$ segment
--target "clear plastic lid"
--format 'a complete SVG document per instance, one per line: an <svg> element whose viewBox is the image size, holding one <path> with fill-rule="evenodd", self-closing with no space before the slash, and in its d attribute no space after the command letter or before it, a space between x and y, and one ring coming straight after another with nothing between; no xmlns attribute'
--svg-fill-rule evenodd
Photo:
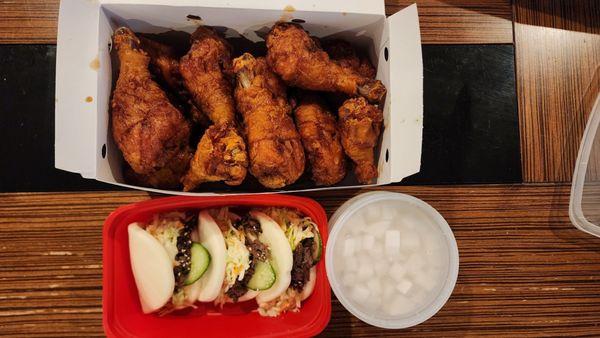
<svg viewBox="0 0 600 338"><path fill-rule="evenodd" d="M600 69L595 72L592 83L585 96L583 103L583 109L590 112L588 122L581 143L573 177L570 200L569 213L571 221L578 229L596 236L600 238L600 136L599 132L600 118Z"/></svg>

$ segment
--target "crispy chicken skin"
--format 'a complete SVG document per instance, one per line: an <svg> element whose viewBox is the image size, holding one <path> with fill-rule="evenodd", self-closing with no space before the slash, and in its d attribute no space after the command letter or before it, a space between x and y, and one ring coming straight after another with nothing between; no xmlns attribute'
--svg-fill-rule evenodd
<svg viewBox="0 0 600 338"><path fill-rule="evenodd" d="M183 108L189 111L189 115L193 122L203 127L207 127L211 124L207 117L191 100L190 95L185 88L180 70L179 59L173 47L151 39L141 36L140 39L142 49L149 55L152 69L164 82L175 95L175 101L183 103Z"/></svg>
<svg viewBox="0 0 600 338"><path fill-rule="evenodd" d="M341 142L345 152L352 160L356 165L354 171L359 182L363 184L370 184L378 175L377 169L374 162L374 148L376 147L381 129L383 118L382 112L376 106L369 104L364 98L363 97L348 99L339 109L339 127L341 135Z"/></svg>
<svg viewBox="0 0 600 338"><path fill-rule="evenodd" d="M180 71L185 85L197 106L206 113L211 121L216 124L233 122L235 118L235 108L232 93L232 84L230 80L231 57L229 44L210 28L201 26L192 35L192 45L190 50L180 61Z"/></svg>
<svg viewBox="0 0 600 338"><path fill-rule="evenodd" d="M308 34L300 25L289 23L276 23L265 38L268 50L267 57L268 63L275 73L279 74L285 82L292 86L313 90L335 92L340 92L354 96L360 95L372 102L380 102L386 93L386 89L380 81L361 76L349 69L344 68L337 63L332 61L329 57Z"/></svg>
<svg viewBox="0 0 600 338"><path fill-rule="evenodd" d="M365 55L361 54L347 41L339 39L335 39L326 41L322 44L330 59L338 63L343 68L352 70L362 76L369 78L374 79L376 75L376 70Z"/></svg>
<svg viewBox="0 0 600 338"><path fill-rule="evenodd" d="M127 163L124 169L124 174L126 181L139 186L149 186L164 189L178 189L182 186L180 180L187 169L192 155L191 150L189 151L180 152L173 161L169 162L166 166L158 170L151 174L144 175L135 173Z"/></svg>
<svg viewBox="0 0 600 338"><path fill-rule="evenodd" d="M251 54L246 53L234 60L233 69L237 79L237 85L235 89L235 97L238 110L243 116L245 132L248 144L251 174L256 177L261 184L269 188L281 188L294 182L303 174L305 163L305 157L300 136L295 126L290 113L291 109L286 98L285 87L281 81L268 67L265 58L254 58Z"/></svg>
<svg viewBox="0 0 600 338"><path fill-rule="evenodd" d="M336 118L330 113L317 93L311 92L302 92L298 94L298 103L294 111L294 116L297 128L300 133L305 152L311 167L312 180L318 185L324 186L336 184L345 177L346 169L344 154L340 141L340 136L337 131Z"/></svg>
<svg viewBox="0 0 600 338"><path fill-rule="evenodd" d="M241 184L245 177L247 172L248 162L245 143L233 125L225 124L215 125L209 127L204 134L199 143L195 154L190 164L190 169L183 179L184 191L189 191L195 188L199 183L208 182L224 181L229 185L237 185Z"/></svg>
<svg viewBox="0 0 600 338"><path fill-rule="evenodd" d="M139 39L141 43L141 48L147 53L150 58L150 63L160 75L161 77L171 89L178 93L183 89L183 84L179 68L179 62L174 49L170 46L157 41L152 40L141 35Z"/></svg>
<svg viewBox="0 0 600 338"><path fill-rule="evenodd" d="M169 101L165 93L152 78L148 69L150 58L140 47L140 41L129 28L118 28L114 34L114 46L117 50L120 66L119 76L113 94L111 106L113 136L125 159L136 174L151 177L161 170L167 168L187 168L186 162L190 129L189 125L182 115ZM156 182L155 186L161 185Z"/></svg>

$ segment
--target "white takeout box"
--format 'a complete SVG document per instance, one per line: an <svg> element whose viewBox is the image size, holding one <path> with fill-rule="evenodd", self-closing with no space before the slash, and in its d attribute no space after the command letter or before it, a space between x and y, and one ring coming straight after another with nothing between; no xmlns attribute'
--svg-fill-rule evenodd
<svg viewBox="0 0 600 338"><path fill-rule="evenodd" d="M200 22L205 25L227 27L254 41L260 40L256 32L270 27L279 20L302 22L304 28L317 37L335 36L369 49L370 57L377 68L377 78L384 83L388 91L383 107L385 127L383 131L378 164L379 175L376 186L396 182L419 171L421 154L423 117L423 73L417 5L411 5L386 19L384 1L344 0L265 0L261 1L221 0L61 0L59 16L56 77L55 140L55 168L82 174L83 177L121 186L156 192L184 195L207 195L221 192L195 192L167 191L125 184L122 175L122 156L111 135L109 113L111 89L114 75L111 66L110 48L112 32L121 25L127 25L136 32L159 33L174 29L192 33ZM299 191L333 189L344 187L357 187L355 182L342 182L340 186L294 190L285 188L281 191Z"/></svg>

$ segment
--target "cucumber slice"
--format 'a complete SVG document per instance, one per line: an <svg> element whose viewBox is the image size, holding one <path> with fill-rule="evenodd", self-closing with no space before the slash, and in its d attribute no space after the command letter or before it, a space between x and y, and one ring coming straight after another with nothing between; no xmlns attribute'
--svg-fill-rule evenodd
<svg viewBox="0 0 600 338"><path fill-rule="evenodd" d="M209 252L199 243L193 242L191 249L191 264L190 271L184 283L185 285L189 285L197 281L206 271L209 265L211 258Z"/></svg>
<svg viewBox="0 0 600 338"><path fill-rule="evenodd" d="M269 262L257 261L254 273L251 278L247 284L248 288L256 291L269 289L275 282L276 278L275 272L273 268Z"/></svg>
<svg viewBox="0 0 600 338"><path fill-rule="evenodd" d="M314 235L315 233L313 244L313 265L316 265L319 261L321 257L322 253L322 242L321 237L319 232L315 228Z"/></svg>

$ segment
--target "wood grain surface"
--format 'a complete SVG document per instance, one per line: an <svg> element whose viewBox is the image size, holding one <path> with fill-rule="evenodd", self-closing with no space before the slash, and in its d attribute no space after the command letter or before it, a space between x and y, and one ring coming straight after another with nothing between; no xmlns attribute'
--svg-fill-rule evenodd
<svg viewBox="0 0 600 338"><path fill-rule="evenodd" d="M600 0L583 0L572 2L557 0L540 1L530 0L515 0L515 40L517 92L520 120L522 165L524 182L565 182L571 179L582 134L586 124L589 105L585 102L586 92L592 89L594 99L598 92L598 80L594 81L594 74L600 72Z"/></svg>
<svg viewBox="0 0 600 338"><path fill-rule="evenodd" d="M56 43L57 24L59 4L60 0L0 0L0 44L9 44L26 43L41 44L46 43L51 44Z"/></svg>
<svg viewBox="0 0 600 338"><path fill-rule="evenodd" d="M443 1L425 0L386 0L386 13L390 15L410 4L416 2L419 7L423 43L431 44L512 43L512 16L510 0L484 0L480 1L466 0L447 0ZM59 0L0 0L0 44L27 43L56 43L57 24Z"/></svg>
<svg viewBox="0 0 600 338"><path fill-rule="evenodd" d="M468 0L386 0L386 13L390 15L410 4L417 3L419 14L422 43L427 44L480 44L513 43L512 8L510 0L484 0L480 1Z"/></svg>
<svg viewBox="0 0 600 338"><path fill-rule="evenodd" d="M386 187L385 190L409 193L423 199L439 210L451 226L457 239L460 253L460 271L457 285L449 302L434 318L412 329L387 331L370 327L353 317L334 299L331 322L322 335L344 337L351 336L368 337L387 335L420 337L497 335L518 336L550 334L565 335L587 334L593 336L600 335L600 246L600 240L579 231L572 226L568 217L569 185L517 185L475 186ZM112 210L123 204L149 199L144 192L107 192L103 193L25 193L0 195L0 336L52 336L73 337L102 335L101 311L101 279L102 269L101 234L103 221ZM304 194L318 199L329 215L346 200L361 191L344 190Z"/></svg>

